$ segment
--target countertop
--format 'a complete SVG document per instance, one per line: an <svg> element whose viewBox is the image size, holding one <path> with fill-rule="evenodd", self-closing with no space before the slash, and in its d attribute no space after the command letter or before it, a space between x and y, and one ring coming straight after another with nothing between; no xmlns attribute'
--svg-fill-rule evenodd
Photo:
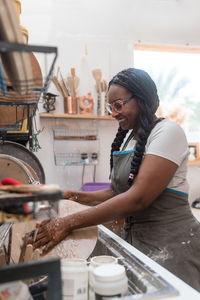
<svg viewBox="0 0 200 300"><path fill-rule="evenodd" d="M159 275L170 284L175 287L178 291L179 295L169 297L163 296L165 297L161 297L161 299L168 300L172 299L179 300L200 300L200 293L195 290L180 279L164 268L154 261L148 257L131 245L110 231L109 230L109 235L115 237L113 238L118 239L120 244L125 248L133 253L137 259L141 261L145 264L152 270ZM145 297L145 300L155 300L155 297ZM132 299L140 299L139 293L137 297ZM127 296L127 300L131 300L132 296L128 297ZM108 230L104 226L104 231Z"/></svg>

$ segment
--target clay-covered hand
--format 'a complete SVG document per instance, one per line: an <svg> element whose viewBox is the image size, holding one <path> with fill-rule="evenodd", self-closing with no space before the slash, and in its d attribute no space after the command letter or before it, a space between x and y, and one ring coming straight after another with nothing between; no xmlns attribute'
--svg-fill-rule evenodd
<svg viewBox="0 0 200 300"><path fill-rule="evenodd" d="M69 190L64 190L63 192L62 190L62 195L63 199L69 199L67 200L77 201L79 197L79 196L78 192Z"/></svg>
<svg viewBox="0 0 200 300"><path fill-rule="evenodd" d="M40 223L39 222L36 226L38 230L37 235L34 242L33 239L34 233L35 231L31 232L31 236L27 242L33 244L33 248L35 249L44 246L43 250L42 251L42 255L46 254L48 252L55 246L60 242L70 233L69 226L67 225L66 218L52 218L54 219L45 220Z"/></svg>

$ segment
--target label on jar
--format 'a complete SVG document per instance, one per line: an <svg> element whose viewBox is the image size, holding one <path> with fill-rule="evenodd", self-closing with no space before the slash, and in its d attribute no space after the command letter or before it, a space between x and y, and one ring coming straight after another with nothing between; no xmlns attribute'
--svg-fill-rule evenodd
<svg viewBox="0 0 200 300"><path fill-rule="evenodd" d="M87 300L88 294L88 282L85 280L80 280L78 281L66 279L64 280L63 281L63 288L62 286L63 295L62 295L64 300Z"/></svg>
<svg viewBox="0 0 200 300"><path fill-rule="evenodd" d="M96 293L95 294L95 300L104 300L108 298L119 297L123 296L120 294L111 295L111 296L100 295Z"/></svg>

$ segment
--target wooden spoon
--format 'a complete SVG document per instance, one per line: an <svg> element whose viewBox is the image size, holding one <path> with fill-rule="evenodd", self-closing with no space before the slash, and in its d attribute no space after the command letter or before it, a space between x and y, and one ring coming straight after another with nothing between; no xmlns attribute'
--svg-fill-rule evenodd
<svg viewBox="0 0 200 300"><path fill-rule="evenodd" d="M68 76L67 79L67 84L70 90L70 94L72 97L76 97L77 92L76 91L78 87L80 80L78 76L77 78L75 71L75 67L71 67L71 76Z"/></svg>
<svg viewBox="0 0 200 300"><path fill-rule="evenodd" d="M102 74L101 69L94 69L92 72L92 74L96 82L96 85L95 85L97 93L97 115L101 115L101 95L102 91L101 84L101 80Z"/></svg>

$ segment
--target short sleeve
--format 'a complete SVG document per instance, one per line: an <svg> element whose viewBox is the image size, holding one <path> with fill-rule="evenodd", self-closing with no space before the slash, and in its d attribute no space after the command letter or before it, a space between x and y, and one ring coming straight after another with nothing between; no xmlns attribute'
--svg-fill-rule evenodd
<svg viewBox="0 0 200 300"><path fill-rule="evenodd" d="M184 132L182 128L176 123L172 121L166 119L156 124L157 125L153 129L147 141L145 152L145 154L151 154L159 156L170 160L175 163L179 166L188 154L188 145L186 137Z"/></svg>

